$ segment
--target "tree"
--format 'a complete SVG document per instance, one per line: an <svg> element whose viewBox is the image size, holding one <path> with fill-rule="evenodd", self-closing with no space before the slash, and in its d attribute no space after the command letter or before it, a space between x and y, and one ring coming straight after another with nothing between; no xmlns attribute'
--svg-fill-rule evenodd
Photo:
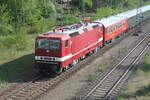
<svg viewBox="0 0 150 100"><path fill-rule="evenodd" d="M102 0L92 0L92 9L96 11L98 7L99 9L102 5Z"/></svg>
<svg viewBox="0 0 150 100"><path fill-rule="evenodd" d="M7 7L4 5L0 5L0 35L7 35L11 33L12 33L13 29L12 25L10 24L11 20L10 21L11 17L9 11L7 11Z"/></svg>

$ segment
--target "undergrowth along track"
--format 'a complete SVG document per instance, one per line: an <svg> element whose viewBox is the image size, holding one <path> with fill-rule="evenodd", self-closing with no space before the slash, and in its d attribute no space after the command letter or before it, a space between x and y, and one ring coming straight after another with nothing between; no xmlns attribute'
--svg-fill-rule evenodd
<svg viewBox="0 0 150 100"><path fill-rule="evenodd" d="M85 93L84 94L80 96L80 100L112 100L117 95L120 90L120 89L122 86L126 81L131 73L132 68L134 68L143 54L147 51L150 45L150 32L146 37L139 42L121 61L106 74L102 76L102 75L97 76L96 80L94 80L93 84L91 84L90 88L86 89Z"/></svg>

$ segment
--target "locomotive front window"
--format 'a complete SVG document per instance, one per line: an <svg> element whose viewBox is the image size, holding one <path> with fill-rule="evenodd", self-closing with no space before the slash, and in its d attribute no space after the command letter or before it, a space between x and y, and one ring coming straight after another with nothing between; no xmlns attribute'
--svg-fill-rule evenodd
<svg viewBox="0 0 150 100"><path fill-rule="evenodd" d="M58 50L59 50L60 46L60 41L58 40L48 40L44 39L41 39L37 40L37 45L38 43L37 48L44 49Z"/></svg>

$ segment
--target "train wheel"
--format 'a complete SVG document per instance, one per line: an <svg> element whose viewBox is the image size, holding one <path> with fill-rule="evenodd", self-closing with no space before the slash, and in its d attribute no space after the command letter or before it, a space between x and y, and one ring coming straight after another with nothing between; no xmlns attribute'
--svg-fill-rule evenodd
<svg viewBox="0 0 150 100"><path fill-rule="evenodd" d="M56 70L56 74L58 74L58 75L62 73L63 72L63 68L61 66L60 68Z"/></svg>
<svg viewBox="0 0 150 100"><path fill-rule="evenodd" d="M80 59L77 59L76 62L77 65L80 61Z"/></svg>
<svg viewBox="0 0 150 100"><path fill-rule="evenodd" d="M83 56L82 55L80 59L83 60L87 57L84 55Z"/></svg>
<svg viewBox="0 0 150 100"><path fill-rule="evenodd" d="M115 38L112 38L111 42L114 42L115 40Z"/></svg>
<svg viewBox="0 0 150 100"><path fill-rule="evenodd" d="M98 51L98 47L94 49L94 53L95 55Z"/></svg>
<svg viewBox="0 0 150 100"><path fill-rule="evenodd" d="M67 72L65 71L70 68L68 66L67 67L66 65L63 69L63 72Z"/></svg>
<svg viewBox="0 0 150 100"><path fill-rule="evenodd" d="M91 56L94 52L94 50L90 51L88 54L87 52L87 56Z"/></svg>
<svg viewBox="0 0 150 100"><path fill-rule="evenodd" d="M101 45L97 47L100 49L103 48L103 45Z"/></svg>
<svg viewBox="0 0 150 100"><path fill-rule="evenodd" d="M76 65L77 64L77 60L74 60L71 64L72 67Z"/></svg>
<svg viewBox="0 0 150 100"><path fill-rule="evenodd" d="M63 70L63 72L66 72L67 68L64 67Z"/></svg>
<svg viewBox="0 0 150 100"><path fill-rule="evenodd" d="M53 66L52 72L54 72L54 73L59 75L60 74L63 72L63 68L59 66L55 66L54 68Z"/></svg>

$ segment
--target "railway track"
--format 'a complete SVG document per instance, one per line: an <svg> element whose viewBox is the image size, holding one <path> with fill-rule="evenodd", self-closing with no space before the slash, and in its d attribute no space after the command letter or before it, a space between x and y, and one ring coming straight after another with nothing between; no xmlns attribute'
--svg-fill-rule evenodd
<svg viewBox="0 0 150 100"><path fill-rule="evenodd" d="M80 68L76 67L72 67L74 68L71 68L65 72L58 76L52 77L54 78L49 78L39 79L37 78L41 78L39 76L29 82L26 82L18 84L11 88L7 90L0 94L0 100L34 100L38 98L42 95L43 95L49 90L59 83L59 82L64 80L66 79L76 71L74 70L78 70Z"/></svg>
<svg viewBox="0 0 150 100"><path fill-rule="evenodd" d="M150 32L146 37L139 42L120 62L104 75L99 75L96 79L91 85L90 88L87 88L84 94L80 96L80 100L112 100L117 95L120 90L120 89L122 86L126 81L130 75L131 73L132 68L134 68L143 54L147 51L150 45Z"/></svg>

